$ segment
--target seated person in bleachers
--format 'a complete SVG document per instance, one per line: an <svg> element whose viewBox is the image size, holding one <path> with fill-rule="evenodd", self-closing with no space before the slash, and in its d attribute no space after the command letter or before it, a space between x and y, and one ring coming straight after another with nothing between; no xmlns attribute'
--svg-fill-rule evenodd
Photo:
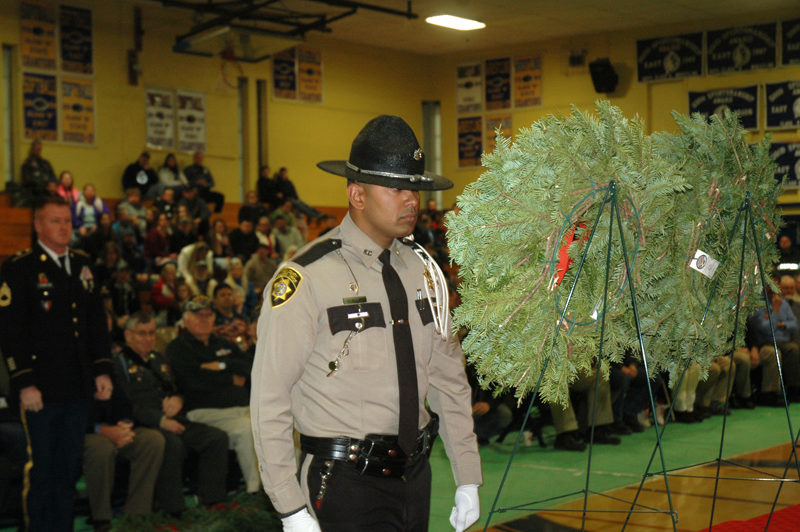
<svg viewBox="0 0 800 532"><path fill-rule="evenodd" d="M794 277L790 275L781 275L779 282L779 286L782 297L789 305L796 319L800 320L800 301L797 300L796 295L797 295L796 284ZM799 330L792 339L797 340Z"/></svg>
<svg viewBox="0 0 800 532"><path fill-rule="evenodd" d="M160 195L159 197L154 200L152 205L158 209L160 213L164 213L172 224L177 214L177 208L178 204L176 200L176 194L174 189L170 188L166 188Z"/></svg>
<svg viewBox="0 0 800 532"><path fill-rule="evenodd" d="M245 197L245 203L243 203L238 212L238 221L240 222L245 219L249 220L255 227L262 216L269 216L269 212L265 206L259 203L257 195L255 191L248 191Z"/></svg>
<svg viewBox="0 0 800 532"><path fill-rule="evenodd" d="M131 515L146 515L151 513L156 483L164 457L165 439L157 430L135 425L132 420L131 404L115 378L111 401L94 401L94 406L84 443L83 470L92 519L96 532L107 532L112 530L111 523L112 516L111 497L114 483L117 457L121 457L130 462L130 473L126 499L122 512Z"/></svg>
<svg viewBox="0 0 800 532"><path fill-rule="evenodd" d="M120 239L119 246L121 257L127 263L131 270L133 283L137 286L145 285L148 281L148 265L143 251L141 245L137 242L135 233L132 228L123 226L120 230Z"/></svg>
<svg viewBox="0 0 800 532"><path fill-rule="evenodd" d="M198 194L197 188L190 186L183 191L183 197L179 200L178 205L186 207L188 216L193 220L198 235L205 235L209 229L209 221L211 213L207 204Z"/></svg>
<svg viewBox="0 0 800 532"><path fill-rule="evenodd" d="M695 407L695 411L706 413L712 415L721 415L725 413L725 405L726 401L734 382L732 376L729 379L729 373L736 370L732 365L732 361L730 356L723 355L716 357L709 368L707 378L698 382Z"/></svg>
<svg viewBox="0 0 800 532"><path fill-rule="evenodd" d="M165 158L163 165L158 170L159 189L162 193L168 189L172 189L177 197L180 197L184 188L188 185L188 181L183 172L178 166L176 157L173 153L169 153Z"/></svg>
<svg viewBox="0 0 800 532"><path fill-rule="evenodd" d="M177 269L176 265L170 262L163 265L160 272L159 278L151 289L151 296L150 300L155 311L158 315L160 323L171 324L178 320L182 311L177 298L178 286ZM174 319L170 321L170 313Z"/></svg>
<svg viewBox="0 0 800 532"><path fill-rule="evenodd" d="M193 163L184 169L184 173L189 183L189 187L193 187L197 189L197 193L205 202L214 203L216 213L222 212L225 196L219 192L210 190L216 185L214 179L209 169L203 165L204 159L204 154L198 151L193 154Z"/></svg>
<svg viewBox="0 0 800 532"><path fill-rule="evenodd" d="M286 255L286 251L293 247L298 248L302 247L306 242L302 235L296 227L290 226L287 222L285 217L281 216L273 217L273 226L272 235L276 244L277 252L282 256Z"/></svg>
<svg viewBox="0 0 800 532"><path fill-rule="evenodd" d="M213 221L208 237L208 244L212 251L214 256L215 266L222 267L227 267L230 257L234 255L230 242L230 238L226 223L223 219L218 218Z"/></svg>
<svg viewBox="0 0 800 532"><path fill-rule="evenodd" d="M125 191L126 198L117 205L117 222L127 222L137 230L137 241L143 241L146 235L147 225L147 208L142 203L142 197L138 188L133 187Z"/></svg>
<svg viewBox="0 0 800 532"><path fill-rule="evenodd" d="M197 241L182 248L179 253L177 263L178 271L178 275L186 280L190 279L193 275L194 268L197 262L201 261L205 261L205 265L211 274L213 274L213 252L205 242Z"/></svg>
<svg viewBox="0 0 800 532"><path fill-rule="evenodd" d="M692 362L684 373L681 383L679 374L670 384L673 394L672 399L674 404L673 411L675 421L683 423L699 423L711 415L704 412L695 412L695 406L697 391L697 387L700 375L700 367L697 363ZM680 382L680 387L675 394L675 389Z"/></svg>
<svg viewBox="0 0 800 532"><path fill-rule="evenodd" d="M121 259L121 252L118 244L116 240L110 240L105 243L95 264L93 270L96 283L101 286L105 286L113 280L114 273L117 268L117 264Z"/></svg>
<svg viewBox="0 0 800 532"><path fill-rule="evenodd" d="M106 243L110 241L114 242L117 236L112 227L112 219L110 213L102 213L99 217L98 226L86 236L79 238L77 246L87 252L94 261L98 259Z"/></svg>
<svg viewBox="0 0 800 532"><path fill-rule="evenodd" d="M158 176L151 166L149 152L146 151L141 153L137 160L127 166L123 173L122 180L122 189L126 191L132 188L137 188L142 198L151 199L157 196L159 192L158 181Z"/></svg>
<svg viewBox="0 0 800 532"><path fill-rule="evenodd" d="M566 406L551 402L550 409L557 436L554 445L555 449L574 451L583 451L590 440L590 434L592 421L591 417L594 410L596 370L589 373L580 373L575 381L569 385L570 395L575 394L580 398L576 406L568 395ZM612 434L610 428L614 421L611 400L610 383L601 376L597 396L596 418L593 443L598 444L608 444L617 445L622 441Z"/></svg>
<svg viewBox="0 0 800 532"><path fill-rule="evenodd" d="M57 190L58 195L65 199L70 207L78 201L80 194L79 190L74 185L74 178L72 173L67 170L63 170L59 176L59 184Z"/></svg>
<svg viewBox="0 0 800 532"><path fill-rule="evenodd" d="M780 263L793 263L795 264L800 263L800 251L794 245L791 238L785 234L779 237L778 244L780 259Z"/></svg>
<svg viewBox="0 0 800 532"><path fill-rule="evenodd" d="M512 422L513 412L503 396L495 397L491 390L485 390L481 388L473 364L467 364L466 369L469 384L472 390L472 411L474 423L474 430L479 445L487 445L491 438L501 433Z"/></svg>
<svg viewBox="0 0 800 532"><path fill-rule="evenodd" d="M275 182L271 175L271 171L269 165L262 165L259 171L259 175L257 181L258 201L263 204L269 211L277 207L278 201L276 194Z"/></svg>
<svg viewBox="0 0 800 532"><path fill-rule="evenodd" d="M197 242L197 234L196 234L193 221L188 217L179 217L173 229L170 240L171 249L178 250L178 253L187 247Z"/></svg>
<svg viewBox="0 0 800 532"><path fill-rule="evenodd" d="M144 242L144 254L147 261L157 269L169 262L173 262L177 260L178 252L172 248L170 224L166 214L159 213L157 226L150 230Z"/></svg>
<svg viewBox="0 0 800 532"><path fill-rule="evenodd" d="M249 219L244 219L239 222L239 226L230 233L229 238L231 247L233 254L243 260L247 260L256 250L259 244L259 241L253 230L253 224Z"/></svg>
<svg viewBox="0 0 800 532"><path fill-rule="evenodd" d="M276 195L280 203L288 201L304 215L313 220L319 218L324 214L299 199L296 189L288 175L288 169L285 167L281 167L275 176L275 187L277 191Z"/></svg>
<svg viewBox="0 0 800 532"><path fill-rule="evenodd" d="M99 223L102 214L110 212L108 207L102 199L96 196L95 188L93 184L86 184L77 201L71 205L73 227L77 236L81 237L85 237L95 231Z"/></svg>
<svg viewBox="0 0 800 532"><path fill-rule="evenodd" d="M215 334L234 343L244 352L250 348L252 341L249 335L248 327L249 321L247 316L238 311L235 305L234 289L227 284L221 283L214 288L213 295L213 309L215 313L214 330Z"/></svg>
<svg viewBox="0 0 800 532"><path fill-rule="evenodd" d="M244 267L244 274L251 283L256 294L262 294L266 285L276 270L277 266L270 256L270 249L261 242L260 242L256 252L250 258L246 263Z"/></svg>
<svg viewBox="0 0 800 532"><path fill-rule="evenodd" d="M21 167L21 182L23 186L28 192L28 199L29 205L33 205L33 200L45 194L45 191L48 183L56 182L56 177L51 163L46 159L41 156L42 150L42 142L38 139L34 139L30 145L29 152Z"/></svg>
<svg viewBox="0 0 800 532"><path fill-rule="evenodd" d="M124 259L117 262L116 268L110 283L106 285L112 302L112 309L115 324L122 329L132 313L138 312L141 308L139 297L131 279L132 274L129 266Z"/></svg>
<svg viewBox="0 0 800 532"><path fill-rule="evenodd" d="M206 505L218 503L226 498L227 454L229 444L227 435L223 430L187 420L183 407L183 399L178 393L169 367L162 355L154 351L156 336L156 322L150 315L138 313L131 316L125 327L125 344L115 362L116 382L130 398L132 405L132 417L137 426L157 429L165 439L164 462L161 468L156 489L156 498L162 510L171 514L178 514L185 509L182 480L185 449L190 449L198 453L198 466L197 486L200 503Z"/></svg>
<svg viewBox="0 0 800 532"><path fill-rule="evenodd" d="M259 295L255 290L252 284L245 273L242 260L237 257L231 258L228 273L224 280L227 285L232 287L237 297L241 297L243 303L241 312L246 316L250 316L253 310L258 306L259 300Z"/></svg>
<svg viewBox="0 0 800 532"><path fill-rule="evenodd" d="M184 304L183 323L183 332L167 346L166 354L174 376L178 393L184 398L184 409L189 420L214 426L223 430L228 434L231 446L236 451L237 459L245 479L247 492L254 493L259 490L260 481L250 420L249 395L248 383L252 362L237 346L213 333L215 316L210 299L204 296L195 296Z"/></svg>
<svg viewBox="0 0 800 532"><path fill-rule="evenodd" d="M788 302L784 300L780 292L771 294L770 302L776 342L781 358L783 377L789 398L794 401L800 399L800 347L794 339L798 333L798 322L794 315ZM766 310L762 307L751 314L748 323L752 344L760 348L773 345L773 340L770 319Z"/></svg>
<svg viewBox="0 0 800 532"><path fill-rule="evenodd" d="M751 385L755 384L759 388L755 403L760 406L784 406L778 361L770 333L757 332L756 321L764 321L764 309L757 309L748 319L746 327L745 345L736 350L735 359L738 364L747 369L747 373L736 372L737 377L734 389L737 402L742 401L745 407L749 407L747 399L752 397L747 393L752 391ZM780 352L784 382L788 385L786 359L782 349ZM761 378L760 383L751 383L752 372L761 367Z"/></svg>
<svg viewBox="0 0 800 532"><path fill-rule="evenodd" d="M268 216L262 216L258 221L255 227L255 233L260 243L267 248L269 258L276 260L280 257L276 249L276 243L272 233L272 225Z"/></svg>

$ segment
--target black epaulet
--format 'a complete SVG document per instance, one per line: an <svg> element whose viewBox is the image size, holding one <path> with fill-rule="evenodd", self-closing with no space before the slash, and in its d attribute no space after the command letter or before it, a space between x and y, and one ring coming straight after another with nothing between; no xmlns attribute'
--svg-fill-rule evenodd
<svg viewBox="0 0 800 532"><path fill-rule="evenodd" d="M299 256L292 257L291 261L296 263L302 266L306 266L312 263L331 252L341 248L342 244L342 241L338 239L328 239L319 242L309 248Z"/></svg>
<svg viewBox="0 0 800 532"><path fill-rule="evenodd" d="M20 259L25 256L30 255L32 252L32 248L28 248L17 252L12 258L11 256L12 261L15 261Z"/></svg>
<svg viewBox="0 0 800 532"><path fill-rule="evenodd" d="M401 243L413 248L416 244L413 238L408 237L404 237L399 239Z"/></svg>

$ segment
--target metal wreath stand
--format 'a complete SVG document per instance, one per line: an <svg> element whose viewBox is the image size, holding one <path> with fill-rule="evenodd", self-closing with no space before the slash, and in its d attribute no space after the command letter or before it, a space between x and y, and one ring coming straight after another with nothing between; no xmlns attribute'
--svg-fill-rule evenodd
<svg viewBox="0 0 800 532"><path fill-rule="evenodd" d="M728 396L726 398L718 457L710 461L670 470L666 466L662 440L674 407L674 401L670 405L663 427L659 428L656 418L656 407L650 378L646 379L650 401L650 409L656 442L648 464L633 500L629 501L591 490L590 480L600 374L599 367L602 360L609 282L612 242L615 220L624 259L641 358L646 375L650 375L647 356L643 340L631 270L618 203L616 182L610 181L582 255L557 327L563 323L597 227L607 205L610 211L603 299L603 313L600 326L600 341L598 349L598 368L596 372L585 485L582 490L508 507L499 507L498 502L522 438L522 429L518 434L483 530L487 532L493 515L513 511L535 511L582 512L581 531L585 530L587 513L623 513L627 514L621 531L625 530L632 514L666 514L670 516L673 532L677 532L678 513L675 509L669 485L669 476L693 476L703 478L699 475L682 475L672 472L714 462L717 466L715 477L715 484L709 521L709 531L713 526L714 512L720 480L766 481L779 483L765 528L767 531L784 482L798 482L798 479L785 478L793 458L800 479L800 461L796 452L800 432L795 436L791 423L778 348L775 340L772 310L767 298L765 307L768 313L776 355L789 431L789 441L793 442L791 454L781 477L741 464L722 459L727 416ZM741 234L742 241L734 332L732 339L734 345L737 333L743 281L748 222L752 233L764 295L767 295L760 249L756 240L751 197L749 192L739 209L729 239L729 247L735 236L742 217L745 221ZM654 476L663 476L669 509L661 509L637 503L645 481ZM587 505L590 493L620 502L630 503L630 507L624 510L604 509L589 509ZM758 478L720 477L720 467L724 463L757 472L765 476ZM583 509L566 509L539 505L583 494ZM521 426L526 427L549 361L545 360ZM713 283L701 323L705 321L716 291L719 276ZM672 394L678 393L690 364L688 359ZM661 463L661 471L650 472L657 452ZM729 370L728 385L729 390L733 372Z"/></svg>

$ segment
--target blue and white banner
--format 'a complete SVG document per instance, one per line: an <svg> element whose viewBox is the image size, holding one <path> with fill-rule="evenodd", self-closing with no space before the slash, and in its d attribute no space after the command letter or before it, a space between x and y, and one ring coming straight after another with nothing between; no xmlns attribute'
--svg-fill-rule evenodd
<svg viewBox="0 0 800 532"><path fill-rule="evenodd" d="M483 104L483 87L482 62L476 61L457 65L456 92L456 112L459 114L481 112Z"/></svg>
<svg viewBox="0 0 800 532"><path fill-rule="evenodd" d="M495 59L487 60L485 64L485 92L486 110L490 110L507 109L511 107L511 63L510 58Z"/></svg>
<svg viewBox="0 0 800 532"><path fill-rule="evenodd" d="M782 65L796 64L800 64L800 18L796 19L781 22L782 34Z"/></svg>
<svg viewBox="0 0 800 532"><path fill-rule="evenodd" d="M35 74L26 72L23 76L23 96L24 118L25 138L53 141L57 141L57 83L56 76Z"/></svg>
<svg viewBox="0 0 800 532"><path fill-rule="evenodd" d="M707 74L713 74L770 68L774 68L777 63L776 59L777 23L768 23L759 25L711 31L707 31Z"/></svg>
<svg viewBox="0 0 800 532"><path fill-rule="evenodd" d="M770 151L770 154L777 164L775 171L775 179L779 182L783 179L784 185L798 185L798 179L800 179L800 143L772 143Z"/></svg>
<svg viewBox="0 0 800 532"><path fill-rule="evenodd" d="M293 47L277 53L273 55L273 96L276 98L291 99L293 100L297 98L296 49Z"/></svg>
<svg viewBox="0 0 800 532"><path fill-rule="evenodd" d="M800 127L800 80L798 80L766 84L766 124L768 129L796 128Z"/></svg>
<svg viewBox="0 0 800 532"><path fill-rule="evenodd" d="M479 115L478 117L458 118L458 165L460 168L469 167L476 167L481 165L481 157L483 149L482 132L482 119Z"/></svg>
<svg viewBox="0 0 800 532"><path fill-rule="evenodd" d="M699 113L708 118L712 115L716 114L721 116L724 110L728 109L738 114L740 122L745 129L752 130L758 129L758 85L712 90L707 91L689 92L689 114Z"/></svg>
<svg viewBox="0 0 800 532"><path fill-rule="evenodd" d="M177 129L178 151L192 153L197 151L206 152L206 113L204 93L200 92L176 89Z"/></svg>
<svg viewBox="0 0 800 532"><path fill-rule="evenodd" d="M62 5L60 9L60 33L61 55L61 68L65 71L84 74L93 74L92 53L92 10Z"/></svg>
<svg viewBox="0 0 800 532"><path fill-rule="evenodd" d="M702 43L702 32L651 39L637 40L637 63L638 81L643 82L664 79L680 78L701 75L703 54Z"/></svg>

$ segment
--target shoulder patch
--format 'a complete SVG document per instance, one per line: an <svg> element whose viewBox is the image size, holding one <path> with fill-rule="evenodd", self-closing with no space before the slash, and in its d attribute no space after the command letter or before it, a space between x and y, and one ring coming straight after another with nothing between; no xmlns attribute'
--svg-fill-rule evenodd
<svg viewBox="0 0 800 532"><path fill-rule="evenodd" d="M342 243L341 240L335 239L328 239L319 242L308 249L299 256L295 256L290 260L302 266L306 266L312 263L331 252L341 248Z"/></svg>
<svg viewBox="0 0 800 532"><path fill-rule="evenodd" d="M283 267L276 276L272 284L270 292L270 302L273 309L281 306L290 300L297 291L301 284L303 279L302 274L298 271L291 267Z"/></svg>
<svg viewBox="0 0 800 532"><path fill-rule="evenodd" d="M88 258L90 257L88 253L85 251L81 249L74 249L70 248L70 251L74 253L85 257Z"/></svg>

